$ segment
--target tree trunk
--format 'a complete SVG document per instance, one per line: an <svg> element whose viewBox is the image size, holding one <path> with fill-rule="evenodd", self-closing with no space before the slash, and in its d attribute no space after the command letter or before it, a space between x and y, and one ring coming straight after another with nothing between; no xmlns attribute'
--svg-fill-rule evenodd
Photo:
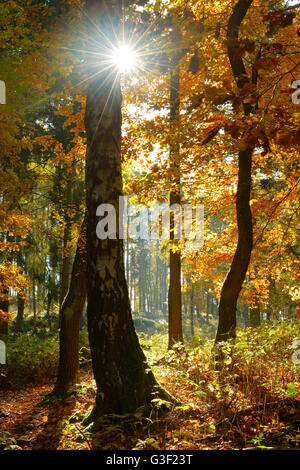
<svg viewBox="0 0 300 470"><path fill-rule="evenodd" d="M237 197L236 205L238 228L238 242L237 247L230 270L222 288L219 306L219 319L216 342L224 341L235 337L236 321L236 308L238 297L242 287L246 274L250 260L252 248L252 217L249 203L250 197L251 171L251 162L252 150L247 152L240 152L239 157L239 171Z"/></svg>
<svg viewBox="0 0 300 470"><path fill-rule="evenodd" d="M259 303L256 303L255 306L250 308L250 326L252 327L256 327L260 326L261 322L260 309Z"/></svg>
<svg viewBox="0 0 300 470"><path fill-rule="evenodd" d="M52 299L52 295L49 289L47 296L47 312L46 310L48 321L49 331L51 332L52 330L51 312L50 314Z"/></svg>
<svg viewBox="0 0 300 470"><path fill-rule="evenodd" d="M22 331L23 319L24 315L25 301L24 297L22 295L18 294L18 304L16 322L15 335L15 339Z"/></svg>
<svg viewBox="0 0 300 470"><path fill-rule="evenodd" d="M87 65L91 78L88 86L85 120L87 137L86 175L87 227L87 309L88 327L93 369L97 387L96 403L89 420L96 422L101 415L109 413L121 414L134 412L139 408L148 409L156 393L165 398L170 396L157 383L152 372L147 364L145 356L139 344L132 319L125 273L123 253L123 240L119 238L119 227L116 223L116 237L101 239L96 236L97 221L96 212L98 206L103 203L112 205L116 210L118 221L119 209L119 198L122 194L121 155L121 94L119 74L107 67L107 63L99 63L99 50L111 54L110 38L117 34L121 25L122 11L121 2L87 0L87 16L91 21L88 26L92 48L97 37L97 56L89 55L91 62ZM98 71L93 75L93 68Z"/></svg>
<svg viewBox="0 0 300 470"><path fill-rule="evenodd" d="M33 315L34 331L36 331L37 327L37 316L36 299L36 285L35 280L33 277L32 294L32 299Z"/></svg>
<svg viewBox="0 0 300 470"><path fill-rule="evenodd" d="M179 56L173 60L170 78L170 134L172 138L170 145L170 166L172 177L172 188L170 192L169 199L170 206L177 203L180 207L181 200L180 191L180 162L178 132L178 123L180 100L179 92L180 84ZM168 347L172 348L174 344L179 342L183 343L182 318L181 276L181 255L180 251L170 249L169 254L170 278L168 297L169 327L169 342ZM175 220L174 211L170 212L170 241L175 241L174 231L175 225Z"/></svg>
<svg viewBox="0 0 300 470"><path fill-rule="evenodd" d="M59 325L61 325L62 306L69 289L70 278L72 258L70 245L71 239L71 220L68 213L65 214L65 220L64 234L63 247L63 255L61 264L60 287L60 294L59 317ZM67 194L68 198L66 212L69 210L69 205L71 202L70 197L71 191L69 187L69 181L68 183Z"/></svg>
<svg viewBox="0 0 300 470"><path fill-rule="evenodd" d="M269 291L267 308L266 317L267 321L270 322L272 318L272 304L273 294L275 290L275 283L274 279L270 276L269 277Z"/></svg>
<svg viewBox="0 0 300 470"><path fill-rule="evenodd" d="M191 335L193 338L194 334L194 284L193 284L191 289L190 306L190 329Z"/></svg>
<svg viewBox="0 0 300 470"><path fill-rule="evenodd" d="M211 310L211 305L210 301L211 301L210 293L208 292L207 291L206 298L206 322L209 323L209 314Z"/></svg>
<svg viewBox="0 0 300 470"><path fill-rule="evenodd" d="M60 346L58 373L55 386L52 395L65 396L74 390L74 388L79 381L79 377L78 373L79 367L79 335L80 323L85 303L87 290L86 283L86 216L80 230L75 257L74 259L69 290L63 302L61 309Z"/></svg>
<svg viewBox="0 0 300 470"><path fill-rule="evenodd" d="M238 227L238 241L237 246L231 266L222 288L219 306L219 320L215 343L226 341L231 338L235 338L236 322L236 307L239 294L246 275L250 260L253 242L253 237L252 216L250 207L251 173L253 146L249 146L249 148L240 151L238 155L238 182L236 198L237 225ZM238 39L239 27L245 16L253 0L239 0L236 4L228 24L228 29L227 36L230 43L228 47L228 54L233 74L239 88L243 88L245 84L249 82L248 76L245 69L243 61L237 54L238 47L232 40ZM248 102L244 106L245 116L254 111Z"/></svg>
<svg viewBox="0 0 300 470"><path fill-rule="evenodd" d="M249 310L248 305L245 305L244 304L242 313L244 322L244 327L246 328L250 326L249 315Z"/></svg>

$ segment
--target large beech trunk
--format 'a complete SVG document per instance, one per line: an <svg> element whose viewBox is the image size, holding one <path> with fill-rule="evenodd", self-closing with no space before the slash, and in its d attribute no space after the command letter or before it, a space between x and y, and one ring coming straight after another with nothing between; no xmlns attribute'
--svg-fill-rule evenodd
<svg viewBox="0 0 300 470"><path fill-rule="evenodd" d="M171 207L174 203L180 205L181 201L180 188L180 156L179 141L177 137L178 129L178 123L180 100L179 92L180 86L180 79L179 58L175 58L171 67L170 80L170 132L172 139L170 146L170 166L172 178L172 186L169 197L169 203ZM169 333L168 346L170 349L175 343L183 342L182 319L182 306L181 283L181 254L179 250L174 252L171 248L169 255L170 281L168 295L168 329ZM170 240L174 242L174 212L170 213Z"/></svg>
<svg viewBox="0 0 300 470"><path fill-rule="evenodd" d="M236 323L236 311L237 301L246 275L250 260L253 242L253 235L252 216L250 206L251 178L251 173L253 146L249 146L249 148L240 151L238 157L238 184L236 198L236 206L238 233L238 241L237 246L231 266L222 288L219 306L219 322L215 342L218 343L235 337ZM239 0L235 6L229 21L228 26L227 37L229 41L228 54L233 74L239 88L243 88L245 84L250 82L242 59L237 53L238 46L235 44L239 34L239 28L253 0ZM246 103L244 106L245 115L249 115L253 110L250 104Z"/></svg>
<svg viewBox="0 0 300 470"><path fill-rule="evenodd" d="M102 203L114 205L118 214L119 197L122 193L121 156L121 96L120 81L116 71L107 68L107 63L100 64L99 56L90 55L89 71L93 71L93 59L96 63L98 74L90 79L87 95L85 122L87 137L86 176L87 226L87 307L88 327L94 375L97 386L97 394L95 406L89 419L95 422L99 416L109 413L123 414L136 411L139 407L148 408L156 393L165 398L169 396L159 387L140 347L132 319L125 274L123 255L123 242L118 238L119 232L117 223L117 239L97 239L96 232L97 219L96 214L97 207ZM111 41L115 38L114 34L119 31L121 16L121 2L87 0L87 17L91 19L88 28L91 35L91 45L97 44L97 53L100 49L103 54L111 54Z"/></svg>
<svg viewBox="0 0 300 470"><path fill-rule="evenodd" d="M69 290L62 304L61 309L60 342L60 348L58 374L55 386L52 394L62 396L64 396L73 391L79 381L79 334L80 322L86 298L86 294L87 290L86 285L86 216L82 224L78 240L77 247L72 270Z"/></svg>

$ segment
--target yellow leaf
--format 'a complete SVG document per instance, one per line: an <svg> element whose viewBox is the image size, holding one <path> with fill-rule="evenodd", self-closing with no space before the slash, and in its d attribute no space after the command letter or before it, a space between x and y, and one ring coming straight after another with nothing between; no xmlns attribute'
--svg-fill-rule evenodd
<svg viewBox="0 0 300 470"><path fill-rule="evenodd" d="M251 199L249 203L250 206L253 206L251 205L257 201L257 199Z"/></svg>

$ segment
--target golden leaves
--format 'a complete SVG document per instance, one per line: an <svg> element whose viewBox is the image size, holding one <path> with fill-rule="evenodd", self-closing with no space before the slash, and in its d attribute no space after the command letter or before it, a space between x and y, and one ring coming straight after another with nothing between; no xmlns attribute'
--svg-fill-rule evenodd
<svg viewBox="0 0 300 470"><path fill-rule="evenodd" d="M218 115L210 118L205 121L209 124L205 124L205 130L203 131L201 145L204 145L208 143L218 134L219 130L223 127L224 121L224 117L220 115L218 117Z"/></svg>

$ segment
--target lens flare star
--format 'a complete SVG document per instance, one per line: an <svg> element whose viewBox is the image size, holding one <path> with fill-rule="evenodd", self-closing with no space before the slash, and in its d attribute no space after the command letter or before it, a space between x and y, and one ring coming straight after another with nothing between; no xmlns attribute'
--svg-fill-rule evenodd
<svg viewBox="0 0 300 470"><path fill-rule="evenodd" d="M114 66L116 66L120 73L128 73L133 70L134 66L136 65L137 55L133 48L132 49L129 45L123 44L114 50L112 57L112 62Z"/></svg>

